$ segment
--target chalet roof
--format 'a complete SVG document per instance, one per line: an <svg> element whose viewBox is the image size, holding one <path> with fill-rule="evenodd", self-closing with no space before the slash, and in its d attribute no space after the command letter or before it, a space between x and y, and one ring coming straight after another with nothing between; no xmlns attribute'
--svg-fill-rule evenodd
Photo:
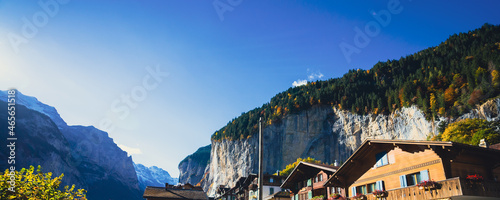
<svg viewBox="0 0 500 200"><path fill-rule="evenodd" d="M181 189L170 188L166 189L165 187L155 187L147 186L144 193L142 198L162 198L166 199L183 200L207 200L208 198L205 192L201 190L197 190Z"/></svg>
<svg viewBox="0 0 500 200"><path fill-rule="evenodd" d="M303 162L301 160L286 179L281 186L281 188L291 189L292 190L297 188L293 188L295 182L304 180L315 176L321 171L323 171L329 175L335 173L338 168L339 167L328 165L322 164L318 164Z"/></svg>
<svg viewBox="0 0 500 200"><path fill-rule="evenodd" d="M273 194L266 197L266 198L270 199L268 198L273 198L274 196L274 198L278 197L285 198L290 198L290 192L286 191L280 191L278 192L277 192Z"/></svg>
<svg viewBox="0 0 500 200"><path fill-rule="evenodd" d="M361 145L331 177L325 182L325 186L336 186L345 187L349 186L362 176L368 170L376 164L376 154L382 151L390 151L397 147L404 151L412 153L431 149L443 159L441 160L453 160L459 155L469 155L480 158L489 162L488 164L492 165L495 167L500 167L500 151L495 149L487 148L452 142L434 141L397 140L389 140L367 139Z"/></svg>
<svg viewBox="0 0 500 200"><path fill-rule="evenodd" d="M500 143L492 145L490 145L489 148L493 149L500 150Z"/></svg>

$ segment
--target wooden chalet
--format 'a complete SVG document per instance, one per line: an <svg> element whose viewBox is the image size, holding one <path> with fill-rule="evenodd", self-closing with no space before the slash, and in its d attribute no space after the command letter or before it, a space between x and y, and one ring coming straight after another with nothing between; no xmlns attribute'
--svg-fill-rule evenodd
<svg viewBox="0 0 500 200"><path fill-rule="evenodd" d="M189 184L180 185L174 186L166 184L166 187L155 187L147 186L143 195L143 198L147 200L208 200L208 197L201 187L195 187Z"/></svg>
<svg viewBox="0 0 500 200"><path fill-rule="evenodd" d="M379 197L387 200L442 199L500 199L500 150L451 142L388 140L379 140L371 139L365 141L354 153L327 181L324 185L330 187L334 186L346 188L349 197L365 195L365 200L377 199L372 193L376 190L385 191Z"/></svg>
<svg viewBox="0 0 500 200"><path fill-rule="evenodd" d="M326 198L331 194L336 193L340 193L341 195L345 195L345 192L339 187L329 187L323 186L327 179L335 173L338 167L329 165L319 164L315 164L304 162L300 162L294 169L280 187L291 190L291 200L307 200L313 198L313 197L322 195Z"/></svg>
<svg viewBox="0 0 500 200"><path fill-rule="evenodd" d="M236 182L234 187L230 188L224 186L220 186L217 192L216 200L257 200L258 196L258 176L255 174L251 174L247 177L240 177ZM285 200L282 195L277 193L283 190L280 187L286 177L274 175L266 174L265 173L263 183L263 199L270 199L274 197L278 197L277 199ZM290 198L288 195L288 199Z"/></svg>

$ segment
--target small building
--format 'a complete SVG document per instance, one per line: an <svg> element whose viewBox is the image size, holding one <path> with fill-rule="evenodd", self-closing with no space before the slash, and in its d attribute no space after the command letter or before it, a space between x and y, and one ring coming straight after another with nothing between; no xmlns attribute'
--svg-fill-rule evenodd
<svg viewBox="0 0 500 200"><path fill-rule="evenodd" d="M277 192L264 198L264 200L289 200L291 199L291 195L289 191L281 191Z"/></svg>
<svg viewBox="0 0 500 200"><path fill-rule="evenodd" d="M264 200L272 198L272 195L280 191L282 191L282 187L281 189L280 186L284 181L286 177L282 176L268 174L264 174L263 183L263 194L262 196ZM249 196L248 200L257 200L259 195L258 192L258 179L257 175L253 174L252 173L249 177L254 179L248 187L249 191Z"/></svg>
<svg viewBox="0 0 500 200"><path fill-rule="evenodd" d="M195 187L189 184L179 185L174 186L166 184L166 187L157 187L147 186L143 195L143 198L147 200L208 200L208 197L201 187Z"/></svg>
<svg viewBox="0 0 500 200"><path fill-rule="evenodd" d="M377 190L383 191L386 200L396 199L400 200L421 199L478 199L496 199L500 198L500 150L452 142L430 141L384 140L369 139L365 141L343 165L329 178L325 185L330 187L334 186L346 188L350 198L356 195L365 195L368 200L376 198L371 193Z"/></svg>
<svg viewBox="0 0 500 200"><path fill-rule="evenodd" d="M216 200L258 200L258 176L255 174L251 174L247 177L241 177L236 181L235 186L231 188L223 187L219 187L218 194ZM280 187L286 177L282 176L272 175L268 174L264 174L263 185L263 200L275 198L282 200L286 200L282 193L278 192L284 191ZM288 200L291 198L288 195Z"/></svg>
<svg viewBox="0 0 500 200"><path fill-rule="evenodd" d="M325 187L324 184L329 177L335 173L338 167L329 165L321 164L316 164L304 162L300 162L294 169L287 178L281 186L281 188L289 189L291 192L291 196L292 200L307 200L317 196L323 195L326 199L330 194L337 193L345 196L345 192L339 187Z"/></svg>
<svg viewBox="0 0 500 200"><path fill-rule="evenodd" d="M234 187L230 188L223 186L219 186L219 188L217 192L217 196L214 200L247 200L248 198L248 186L251 182L248 177L240 177L236 182Z"/></svg>

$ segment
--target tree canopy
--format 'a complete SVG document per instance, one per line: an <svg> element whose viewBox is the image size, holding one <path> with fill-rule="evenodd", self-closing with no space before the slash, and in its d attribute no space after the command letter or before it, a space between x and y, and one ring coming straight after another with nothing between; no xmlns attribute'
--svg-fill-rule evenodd
<svg viewBox="0 0 500 200"><path fill-rule="evenodd" d="M275 123L280 123L284 116L302 111L318 105L330 106L358 114L387 114L397 109L414 105L421 109L429 120L433 119L439 116L456 117L468 111L476 105L481 103L500 94L500 26L485 24L480 28L466 33L454 34L436 47L432 47L396 60L389 60L377 63L370 70L356 69L350 70L341 77L322 81L310 82L305 86L293 87L273 97L270 102L243 114L232 120L225 126L212 135L212 140L233 139L242 139L250 137L258 131L259 116L263 118L266 126Z"/></svg>
<svg viewBox="0 0 500 200"><path fill-rule="evenodd" d="M500 122L494 121L488 122L487 120L479 119L465 119L460 121L449 124L442 134L440 134L436 137L432 139L435 140L450 141L473 145L478 145L481 139L485 139L489 144L495 144L500 143Z"/></svg>
<svg viewBox="0 0 500 200"><path fill-rule="evenodd" d="M33 200L77 200L86 200L86 191L83 189L79 189L75 190L74 184L71 188L69 186L65 186L63 191L59 189L63 175L62 173L59 177L52 178L52 172L42 173L40 165L36 171L32 165L29 169L22 168L20 171L13 171L16 175L7 169L2 175L0 172L0 199ZM10 182L13 178L15 185L13 191L8 188L12 186Z"/></svg>
<svg viewBox="0 0 500 200"><path fill-rule="evenodd" d="M319 164L321 164L321 161L316 160L313 158L307 157L309 158L301 159L303 158L298 158L295 162L287 165L284 170L279 171L279 175L282 176L288 176L293 170L301 161L304 162Z"/></svg>

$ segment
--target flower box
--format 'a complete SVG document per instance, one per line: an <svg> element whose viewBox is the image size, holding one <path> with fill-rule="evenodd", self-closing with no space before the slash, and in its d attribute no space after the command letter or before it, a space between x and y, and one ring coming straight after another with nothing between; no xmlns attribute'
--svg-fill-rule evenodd
<svg viewBox="0 0 500 200"><path fill-rule="evenodd" d="M341 198L341 195L338 193L334 193L329 196L329 200L332 200Z"/></svg>
<svg viewBox="0 0 500 200"><path fill-rule="evenodd" d="M380 198L385 197L387 196L387 192L383 190L374 190L376 191L372 192L372 194L375 198L379 199Z"/></svg>
<svg viewBox="0 0 500 200"><path fill-rule="evenodd" d="M416 185L420 188L419 189L429 190L434 189L438 186L438 183L432 180L425 180L427 181L423 181Z"/></svg>
<svg viewBox="0 0 500 200"><path fill-rule="evenodd" d="M357 194L356 196L352 197L352 199L357 200L366 200L366 196L362 194Z"/></svg>

